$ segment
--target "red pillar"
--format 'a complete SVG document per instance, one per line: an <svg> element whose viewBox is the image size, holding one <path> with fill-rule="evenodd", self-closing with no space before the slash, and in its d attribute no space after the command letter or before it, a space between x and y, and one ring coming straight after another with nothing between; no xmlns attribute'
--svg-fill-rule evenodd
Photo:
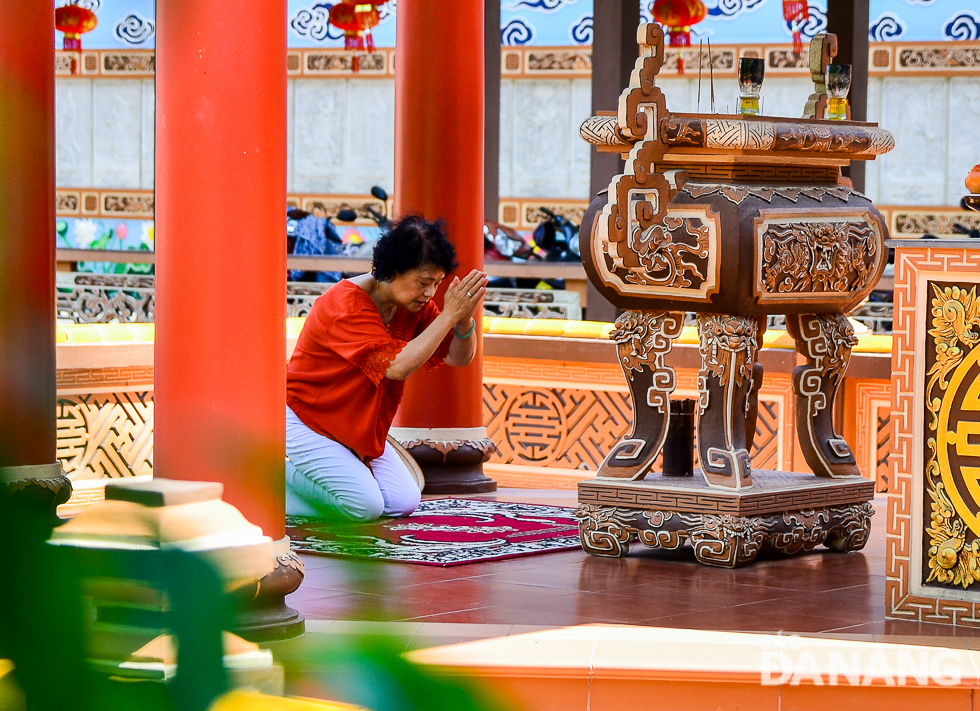
<svg viewBox="0 0 980 711"><path fill-rule="evenodd" d="M445 218L460 264L459 275L483 266L483 237L484 1L468 0L447 7L445 0L404 0L398 5L396 51L394 200L396 214L420 213L428 219ZM482 475L482 461L487 450L482 407L482 341L473 363L468 368L441 368L431 373L419 372L409 378L392 434L401 441L415 444L409 448L426 472L426 494L492 490L496 484Z"/></svg>
<svg viewBox="0 0 980 711"><path fill-rule="evenodd" d="M55 262L54 39L54 7L50 0L22 0L5 4L0 19L0 468L45 465L53 467L56 462L56 389L54 282Z"/></svg>
<svg viewBox="0 0 980 711"><path fill-rule="evenodd" d="M284 536L285 294L286 107L286 0L265 0L244 5L238 0L163 0L157 3L156 76L156 226L157 242L154 471L160 477L223 482L226 499L276 541Z"/></svg>

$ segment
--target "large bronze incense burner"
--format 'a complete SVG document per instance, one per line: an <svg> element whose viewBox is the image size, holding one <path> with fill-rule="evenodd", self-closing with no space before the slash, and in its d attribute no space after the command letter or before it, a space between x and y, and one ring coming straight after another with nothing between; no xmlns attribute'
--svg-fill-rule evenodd
<svg viewBox="0 0 980 711"><path fill-rule="evenodd" d="M749 561L766 542L790 551L830 541L843 550L863 547L869 529L872 482L863 479L848 444L834 431L834 400L856 338L846 315L872 291L886 263L886 225L869 199L842 183L839 170L854 160L869 160L894 148L892 135L872 124L843 121L670 113L655 80L664 60L663 30L653 23L639 27L640 57L619 102L618 114L594 116L583 123L581 135L600 150L628 154L626 169L591 204L582 224L582 260L591 281L610 302L626 310L613 333L635 408L632 432L613 448L594 480L580 485L583 546L596 555L624 555L633 537L653 546L677 547L689 537L701 561L729 566ZM786 314L787 328L805 362L794 371L797 435L811 475L753 472L750 459L763 371L756 359L769 314ZM685 482L648 476L671 433L670 398L675 386L674 370L665 362L674 339L680 335L687 311L696 313L702 366L699 376L696 436L700 473ZM823 38L815 48L815 79L828 59ZM732 527L703 516L734 516ZM795 522L769 520L774 514L796 516ZM794 511L813 514L803 525ZM698 545L707 535L710 551Z"/></svg>

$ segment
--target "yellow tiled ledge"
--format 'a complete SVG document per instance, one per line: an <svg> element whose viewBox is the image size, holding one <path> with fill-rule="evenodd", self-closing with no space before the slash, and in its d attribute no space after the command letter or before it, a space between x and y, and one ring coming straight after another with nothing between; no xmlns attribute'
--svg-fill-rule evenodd
<svg viewBox="0 0 980 711"><path fill-rule="evenodd" d="M611 323L584 321L570 321L554 319L528 319L489 317L483 317L483 334L559 337L583 339L607 339L614 327ZM57 343L62 344L121 342L152 342L154 338L154 324L150 323L135 324L82 324L57 326ZM857 323L855 330L859 341L853 352L880 353L890 353L892 349L892 337L888 335L876 335L868 332L866 328ZM764 334L763 347L793 350L793 340L784 330L769 330ZM286 323L287 339L295 339L302 329L306 318L287 318ZM698 344L697 328L686 326L677 341L681 344Z"/></svg>
<svg viewBox="0 0 980 711"><path fill-rule="evenodd" d="M513 708L537 711L610 711L677 708L687 711L745 710L750 711L853 709L863 711L936 708L944 711L973 709L973 695L980 686L980 652L965 649L837 639L628 626L585 625L414 651L407 657L439 674L471 678L512 703Z"/></svg>
<svg viewBox="0 0 980 711"><path fill-rule="evenodd" d="M90 343L131 341L129 342L154 342L154 323L134 323L132 324L77 324L59 325L56 330L57 343Z"/></svg>

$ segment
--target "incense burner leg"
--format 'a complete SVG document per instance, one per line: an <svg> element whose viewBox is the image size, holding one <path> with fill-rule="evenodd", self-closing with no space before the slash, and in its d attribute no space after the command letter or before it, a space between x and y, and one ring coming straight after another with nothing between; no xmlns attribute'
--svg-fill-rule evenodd
<svg viewBox="0 0 980 711"><path fill-rule="evenodd" d="M795 341L797 351L806 358L806 363L793 369L793 382L796 399L797 433L804 457L811 470L819 477L860 476L860 471L848 444L834 429L833 418L835 398L849 361L851 350L857 341L848 318L841 314L824 315L795 315L786 317L787 329Z"/></svg>
<svg viewBox="0 0 980 711"><path fill-rule="evenodd" d="M758 424L759 394L763 383L764 375L764 369L761 363L755 363L752 372L752 383L751 388L748 394L748 405L746 415L746 448L751 454L753 447ZM758 343L762 341L761 332L758 338Z"/></svg>
<svg viewBox="0 0 980 711"><path fill-rule="evenodd" d="M709 486L730 489L742 489L751 486L751 465L749 451L748 424L755 419L749 417L754 387L754 368L758 345L758 323L752 318L714 314L698 314L698 324L702 367L698 379L699 399L698 408L697 443L702 472Z"/></svg>
<svg viewBox="0 0 980 711"><path fill-rule="evenodd" d="M755 362L752 369L752 384L748 396L748 403L746 413L746 448L751 454L757 429L758 419L759 395L764 379L764 368L761 363ZM761 347L764 335L768 327L768 319L764 317L756 318L757 326L756 341Z"/></svg>
<svg viewBox="0 0 980 711"><path fill-rule="evenodd" d="M683 327L684 313L626 311L617 320L615 329L610 335L617 344L619 360L627 380L633 406L633 424L630 433L616 444L601 465L597 476L633 480L643 479L662 450L668 430L670 413L669 401L676 384L675 371L664 363L664 358L671 348L673 339L679 336Z"/></svg>

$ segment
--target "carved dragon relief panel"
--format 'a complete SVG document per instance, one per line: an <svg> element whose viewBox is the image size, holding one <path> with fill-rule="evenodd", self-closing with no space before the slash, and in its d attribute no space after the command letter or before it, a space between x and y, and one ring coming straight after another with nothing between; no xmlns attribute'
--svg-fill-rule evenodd
<svg viewBox="0 0 980 711"><path fill-rule="evenodd" d="M654 81L664 62L663 29L656 24L643 24L638 31L640 51L629 89L620 96L617 119L618 133L625 141L636 141L630 152L624 174L615 177L610 185L608 202L597 219L592 241L592 266L601 282L622 294L635 297L656 296L705 301L719 289L720 219L710 206L700 205L668 210L671 193L670 183L656 170L657 161L663 157L666 147L659 120L667 115L665 97Z"/></svg>
<svg viewBox="0 0 980 711"><path fill-rule="evenodd" d="M694 206L669 210L662 222L643 227L643 221L635 214L654 210L653 203L638 195L632 206L636 212L628 220L627 240L619 242L611 240L601 224L596 227L607 235L600 235L598 243L602 248L597 265L600 274L622 294L641 296L669 296L674 298L706 301L718 290L719 278L720 225L718 215L706 206Z"/></svg>
<svg viewBox="0 0 980 711"><path fill-rule="evenodd" d="M779 214L775 211L762 210L756 221L756 278L755 291L760 303L817 299L822 303L851 300L854 294L864 291L876 280L883 257L879 224L867 214L828 213L801 218L801 214Z"/></svg>

